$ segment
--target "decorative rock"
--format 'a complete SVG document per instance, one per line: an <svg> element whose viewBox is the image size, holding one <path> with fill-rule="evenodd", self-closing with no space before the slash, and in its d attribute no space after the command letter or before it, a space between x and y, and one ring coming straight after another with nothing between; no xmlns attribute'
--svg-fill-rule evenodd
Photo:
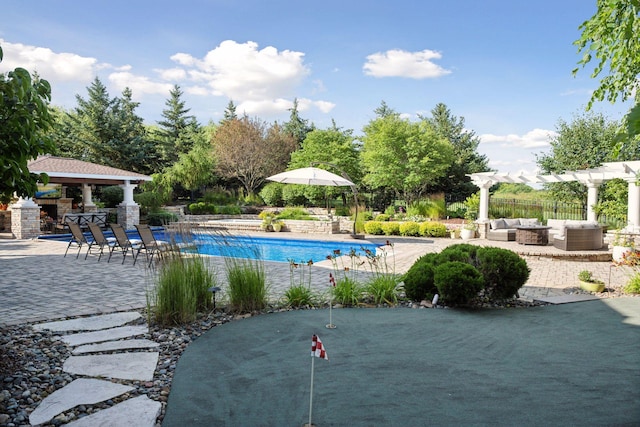
<svg viewBox="0 0 640 427"><path fill-rule="evenodd" d="M61 389L46 397L40 404L31 414L29 418L30 423L34 425L41 424L47 421L61 413L80 404L92 404L106 400L125 393L134 389L133 387L126 386L102 380L92 379L77 379Z"/></svg>
<svg viewBox="0 0 640 427"><path fill-rule="evenodd" d="M133 311L134 312L123 312L75 319L37 324L32 327L37 331L48 329L55 332L74 331L93 331L121 326L125 324L138 319L142 317L141 313Z"/></svg>
<svg viewBox="0 0 640 427"><path fill-rule="evenodd" d="M119 350L131 349L154 348L159 347L159 344L153 341L145 339L131 339L133 340L116 341L112 341L95 344L83 345L75 348L72 352L72 354L80 354L96 352L103 352Z"/></svg>
<svg viewBox="0 0 640 427"><path fill-rule="evenodd" d="M69 335L65 335L61 337L62 341L68 345L72 346L76 346L84 344L111 341L123 338L147 334L148 330L148 326L126 326L124 327L119 327L111 329L102 330L91 332L73 334Z"/></svg>
<svg viewBox="0 0 640 427"><path fill-rule="evenodd" d="M137 353L130 353L99 355L77 356L72 356L64 362L63 371L73 374L114 378L129 380L151 381L158 361L159 352L139 352Z"/></svg>
<svg viewBox="0 0 640 427"><path fill-rule="evenodd" d="M156 423L156 419L160 413L162 404L160 402L156 402L143 395L120 403L110 408L100 411L67 424L70 427L90 427L106 425L122 426L129 425L140 427L153 427Z"/></svg>

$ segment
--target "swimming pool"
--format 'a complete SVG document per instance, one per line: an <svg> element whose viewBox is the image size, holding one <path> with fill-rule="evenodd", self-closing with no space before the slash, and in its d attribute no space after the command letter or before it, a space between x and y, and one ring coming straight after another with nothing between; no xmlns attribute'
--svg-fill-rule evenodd
<svg viewBox="0 0 640 427"><path fill-rule="evenodd" d="M368 242L330 241L301 239L269 238L242 236L223 236L207 234L194 233L194 241L197 246L198 253L208 255L240 258L261 259L266 261L287 262L291 260L295 262L306 262L310 261L317 262L324 260L337 251L344 255L348 254L352 251L359 255L364 256L366 249L376 253L377 245ZM158 240L164 237L157 232Z"/></svg>
<svg viewBox="0 0 640 427"><path fill-rule="evenodd" d="M338 250L343 256L353 251L363 257L366 249L376 253L377 244L360 241L335 241L296 239L225 235L210 233L199 233L195 232L189 241L196 244L197 252L206 255L256 259L279 262L306 262L310 261L317 262L324 260ZM165 233L162 228L157 228L152 230L157 240L182 242L179 235ZM68 242L71 238L71 234L38 236L42 239ZM130 238L140 238L135 230L126 231ZM106 237L112 237L111 231L104 231ZM195 252L186 245L185 251ZM84 233L90 238L90 233Z"/></svg>

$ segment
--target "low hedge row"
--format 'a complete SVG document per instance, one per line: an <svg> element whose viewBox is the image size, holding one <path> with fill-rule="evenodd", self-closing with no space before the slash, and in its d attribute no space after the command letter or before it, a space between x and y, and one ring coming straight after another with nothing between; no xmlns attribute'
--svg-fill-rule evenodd
<svg viewBox="0 0 640 427"><path fill-rule="evenodd" d="M408 236L439 237L447 237L447 229L445 225L439 222L431 221L420 222L408 221L398 222L394 221L390 222L384 221L368 221L364 223L364 229L365 233L373 235L385 235L389 236L393 235Z"/></svg>

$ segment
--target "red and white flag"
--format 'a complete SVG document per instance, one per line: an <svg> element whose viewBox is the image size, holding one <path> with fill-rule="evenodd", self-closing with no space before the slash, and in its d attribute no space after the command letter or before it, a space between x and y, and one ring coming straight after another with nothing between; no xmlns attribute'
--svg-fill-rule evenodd
<svg viewBox="0 0 640 427"><path fill-rule="evenodd" d="M323 345L320 339L314 334L312 338L312 345L311 356L314 357L322 358L326 360L329 360L328 355L323 347Z"/></svg>

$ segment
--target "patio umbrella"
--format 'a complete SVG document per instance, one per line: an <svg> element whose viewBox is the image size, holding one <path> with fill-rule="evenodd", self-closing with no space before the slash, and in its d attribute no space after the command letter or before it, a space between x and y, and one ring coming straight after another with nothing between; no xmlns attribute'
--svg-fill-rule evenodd
<svg viewBox="0 0 640 427"><path fill-rule="evenodd" d="M312 167L306 167L283 172L266 178L268 180L280 183L289 184L317 185L328 186L349 186L353 193L355 202L356 216L357 219L357 189L355 184L346 177L340 176L323 169ZM356 232L356 224L354 220L354 229L352 237L359 238ZM328 165L336 167L335 165L330 164Z"/></svg>
<svg viewBox="0 0 640 427"><path fill-rule="evenodd" d="M290 184L318 185L327 186L355 186L354 183L347 179L323 169L312 167L307 167L284 172L265 178L268 180L281 183Z"/></svg>

